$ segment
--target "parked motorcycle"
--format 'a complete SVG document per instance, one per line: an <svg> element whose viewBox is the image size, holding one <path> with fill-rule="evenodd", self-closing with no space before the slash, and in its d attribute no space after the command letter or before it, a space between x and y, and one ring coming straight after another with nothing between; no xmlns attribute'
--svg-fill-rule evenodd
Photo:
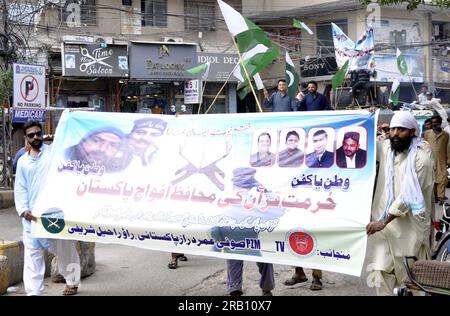
<svg viewBox="0 0 450 316"><path fill-rule="evenodd" d="M412 296L412 290L425 292L430 295L441 295L450 296L450 209L450 205L446 201L443 205L443 215L438 224L438 230L435 236L436 244L432 253L432 260L419 260L415 257L404 257L404 264L408 277L403 286L394 290L394 293L399 296Z"/></svg>
<svg viewBox="0 0 450 316"><path fill-rule="evenodd" d="M438 226L438 231L435 236L436 244L435 248L432 254L432 259L443 262L450 262L450 255L449 257L450 249L450 205L446 201L443 205L443 215L439 222Z"/></svg>

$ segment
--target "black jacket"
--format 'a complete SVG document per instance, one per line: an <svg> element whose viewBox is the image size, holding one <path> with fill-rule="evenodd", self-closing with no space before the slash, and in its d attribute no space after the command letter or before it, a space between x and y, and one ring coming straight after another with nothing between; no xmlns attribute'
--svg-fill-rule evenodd
<svg viewBox="0 0 450 316"><path fill-rule="evenodd" d="M356 159L355 164L355 168L361 168L365 166L367 158L367 153L366 151L362 149L358 149L355 159ZM342 146L336 150L336 164L341 168L347 168L346 157Z"/></svg>

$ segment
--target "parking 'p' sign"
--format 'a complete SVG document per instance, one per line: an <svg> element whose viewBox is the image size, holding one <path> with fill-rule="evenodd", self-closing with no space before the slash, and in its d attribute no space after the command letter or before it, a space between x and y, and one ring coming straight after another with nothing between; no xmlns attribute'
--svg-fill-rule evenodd
<svg viewBox="0 0 450 316"><path fill-rule="evenodd" d="M45 108L45 67L35 65L17 64L13 64L14 84L13 107L26 108Z"/></svg>

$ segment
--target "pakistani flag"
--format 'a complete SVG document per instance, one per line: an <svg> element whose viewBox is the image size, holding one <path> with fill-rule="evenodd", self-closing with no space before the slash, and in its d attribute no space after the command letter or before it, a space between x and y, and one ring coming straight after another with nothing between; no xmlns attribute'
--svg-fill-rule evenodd
<svg viewBox="0 0 450 316"><path fill-rule="evenodd" d="M304 23L301 21L294 19L293 20L293 26L299 29L301 29L305 30L311 35L313 35L313 33L311 29Z"/></svg>
<svg viewBox="0 0 450 316"><path fill-rule="evenodd" d="M334 90L338 87L342 85L345 80L346 75L347 75L349 63L349 59L348 58L344 65L340 68L332 78L332 89Z"/></svg>
<svg viewBox="0 0 450 316"><path fill-rule="evenodd" d="M250 85L248 84L248 80L247 82L243 83L242 82L238 84L237 89L237 94L242 101L249 93L252 93ZM256 90L257 88L255 85L255 83L252 79L252 84L254 89Z"/></svg>
<svg viewBox="0 0 450 316"><path fill-rule="evenodd" d="M185 70L191 74L196 76L202 74L202 79L205 80L207 79L209 73L210 67L210 62L206 62L208 63L204 63L192 68Z"/></svg>
<svg viewBox="0 0 450 316"><path fill-rule="evenodd" d="M392 85L391 92L389 100L393 105L397 105L399 102L400 84L400 82L396 79L394 79Z"/></svg>
<svg viewBox="0 0 450 316"><path fill-rule="evenodd" d="M291 59L287 51L286 52L286 68L285 73L287 88L287 94L294 99L298 91L299 77L298 73L296 71L294 64Z"/></svg>
<svg viewBox="0 0 450 316"><path fill-rule="evenodd" d="M397 57L397 63L398 69L402 75L406 75L408 74L408 70L406 61L404 56L398 48L397 49L396 55Z"/></svg>
<svg viewBox="0 0 450 316"><path fill-rule="evenodd" d="M259 73L257 73L253 78L255 82L257 89L260 90L264 89L264 85Z"/></svg>
<svg viewBox="0 0 450 316"><path fill-rule="evenodd" d="M221 0L217 0L226 24L231 34L235 39L239 51L241 55L241 63L239 68L238 66L232 74L242 82L247 81L247 77L243 67L246 68L249 78L253 78L256 74L268 66L277 58L279 54L278 50L274 47L264 31L248 19L244 17L230 6L222 1Z"/></svg>

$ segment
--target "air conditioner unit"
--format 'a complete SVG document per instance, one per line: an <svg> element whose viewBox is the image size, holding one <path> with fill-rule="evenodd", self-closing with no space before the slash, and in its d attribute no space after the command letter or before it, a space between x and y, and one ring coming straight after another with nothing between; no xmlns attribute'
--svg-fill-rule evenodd
<svg viewBox="0 0 450 316"><path fill-rule="evenodd" d="M177 37L164 37L164 42L168 42L183 43L183 38Z"/></svg>
<svg viewBox="0 0 450 316"><path fill-rule="evenodd" d="M108 37L94 36L94 40L96 44L106 43L107 44L113 44L113 39L112 37Z"/></svg>

